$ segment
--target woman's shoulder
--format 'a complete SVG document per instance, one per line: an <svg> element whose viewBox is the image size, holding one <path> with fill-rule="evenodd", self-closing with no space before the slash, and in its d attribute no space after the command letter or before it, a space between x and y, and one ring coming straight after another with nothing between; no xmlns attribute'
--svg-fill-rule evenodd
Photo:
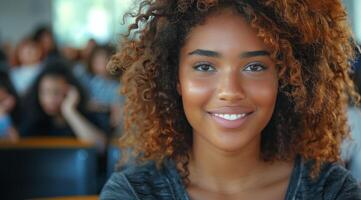
<svg viewBox="0 0 361 200"><path fill-rule="evenodd" d="M341 165L337 163L327 163L322 166L319 174L316 178L311 178L311 174L312 162L306 162L300 166L300 174L299 181L294 183L298 183L297 193L302 194L303 199L340 199L351 199L355 200L359 199L361 200L361 189L356 180L352 176L348 170L347 170Z"/></svg>
<svg viewBox="0 0 361 200"><path fill-rule="evenodd" d="M141 165L133 165L129 166L122 170L114 173L112 175L103 188L99 199L106 200L121 199L123 200L132 199L148 199L150 200L155 199L159 200L166 199L172 199L173 195L170 183L165 169L157 167L154 162L148 162Z"/></svg>

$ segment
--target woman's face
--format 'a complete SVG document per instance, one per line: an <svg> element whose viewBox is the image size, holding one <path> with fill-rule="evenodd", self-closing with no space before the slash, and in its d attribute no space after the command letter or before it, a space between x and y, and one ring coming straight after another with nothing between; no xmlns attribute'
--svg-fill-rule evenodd
<svg viewBox="0 0 361 200"><path fill-rule="evenodd" d="M66 96L69 89L69 85L64 78L55 76L46 76L41 80L39 88L39 98L40 104L45 113L51 116L55 116L60 114L61 110L61 107L62 103Z"/></svg>
<svg viewBox="0 0 361 200"><path fill-rule="evenodd" d="M204 24L194 27L190 32L180 52L178 92L181 96L186 117L193 129L194 143L210 145L218 149L229 152L238 151L251 144L260 146L261 132L272 116L275 105L278 88L278 82L277 71L274 63L269 56L269 50L259 37L258 39L256 30L252 29L242 16L230 10L224 10L207 18Z"/></svg>

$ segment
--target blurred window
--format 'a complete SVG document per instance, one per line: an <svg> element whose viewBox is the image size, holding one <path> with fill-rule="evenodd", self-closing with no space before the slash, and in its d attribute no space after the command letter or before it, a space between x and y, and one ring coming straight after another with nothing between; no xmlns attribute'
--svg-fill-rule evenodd
<svg viewBox="0 0 361 200"><path fill-rule="evenodd" d="M359 0L343 0L343 2L347 10L349 17L350 24L352 27L354 35L358 43L361 44L361 1Z"/></svg>
<svg viewBox="0 0 361 200"><path fill-rule="evenodd" d="M129 22L122 24L123 19L122 17L125 12L135 7L134 0L53 0L53 17L54 33L59 43L76 47L83 47L90 38L95 38L99 43L110 42L116 43L120 33L124 33L127 29ZM352 27L357 41L361 43L361 0L342 0L347 9Z"/></svg>
<svg viewBox="0 0 361 200"><path fill-rule="evenodd" d="M354 29L356 37L358 42L361 43L361 1L359 0L354 0L355 6L354 15L353 19L355 20Z"/></svg>
<svg viewBox="0 0 361 200"><path fill-rule="evenodd" d="M120 33L124 33L127 29L129 21L126 24L122 24L123 20L122 15L131 9L134 4L132 0L57 0L53 0L53 30L59 44L77 47L84 47L86 43L90 38L94 38L99 43L111 42L116 43Z"/></svg>

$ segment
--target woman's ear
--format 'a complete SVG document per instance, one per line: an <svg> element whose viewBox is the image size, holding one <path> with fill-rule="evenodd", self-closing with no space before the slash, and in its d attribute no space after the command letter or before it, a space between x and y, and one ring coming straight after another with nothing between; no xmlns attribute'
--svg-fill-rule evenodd
<svg viewBox="0 0 361 200"><path fill-rule="evenodd" d="M178 80L176 87L177 91L180 96L182 95L181 90L181 86Z"/></svg>

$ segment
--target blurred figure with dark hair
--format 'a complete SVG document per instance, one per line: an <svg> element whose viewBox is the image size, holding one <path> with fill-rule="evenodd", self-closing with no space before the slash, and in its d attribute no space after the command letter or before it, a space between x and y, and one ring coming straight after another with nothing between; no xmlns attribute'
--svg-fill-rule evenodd
<svg viewBox="0 0 361 200"><path fill-rule="evenodd" d="M50 27L45 25L41 25L43 26L39 26L35 31L33 35L33 39L40 45L44 54L44 59L46 60L60 58L60 54L57 47L53 34L53 33Z"/></svg>
<svg viewBox="0 0 361 200"><path fill-rule="evenodd" d="M78 76L82 76L89 73L87 69L87 66L89 62L90 57L95 47L99 46L96 41L96 40L91 38L91 39L88 40L84 48L80 49L79 54L79 58L78 62L74 63L74 73Z"/></svg>
<svg viewBox="0 0 361 200"><path fill-rule="evenodd" d="M0 51L0 70L4 71L8 71L8 67L9 67L7 55L5 53L1 48Z"/></svg>
<svg viewBox="0 0 361 200"><path fill-rule="evenodd" d="M98 45L95 39L92 38L88 40L84 48L82 49L81 54L81 59L86 62L89 58L94 48Z"/></svg>
<svg viewBox="0 0 361 200"><path fill-rule="evenodd" d="M7 73L3 70L0 70L0 139L4 140L16 141L18 138L18 134L17 127L20 121L20 113L18 97L14 88L12 85Z"/></svg>
<svg viewBox="0 0 361 200"><path fill-rule="evenodd" d="M30 90L25 97L23 102L25 114L25 119L22 124L21 129L21 136L66 136L75 137L86 142L95 143L100 150L103 151L105 146L106 138L104 133L95 125L96 121L92 120L86 109L87 101L86 94L74 76L65 62L56 60L45 63L43 71L39 74Z"/></svg>
<svg viewBox="0 0 361 200"><path fill-rule="evenodd" d="M85 68L85 71L75 71L85 87L87 88L90 94L90 110L98 114L99 118L108 129L110 131L118 127L121 122L121 118L123 99L120 95L119 88L120 86L119 81L110 74L108 72L106 68L108 62L110 58L115 51L113 47L109 45L96 45L90 55Z"/></svg>
<svg viewBox="0 0 361 200"><path fill-rule="evenodd" d="M14 52L12 63L13 67L10 72L10 77L17 92L21 97L31 85L35 78L37 76L41 69L42 51L39 45L35 41L30 38L25 38L18 44Z"/></svg>
<svg viewBox="0 0 361 200"><path fill-rule="evenodd" d="M63 57L70 63L72 67L77 65L80 60L81 56L80 55L80 50L76 48L70 46L66 46L62 48L61 47L61 52Z"/></svg>
<svg viewBox="0 0 361 200"><path fill-rule="evenodd" d="M0 44L0 67L1 69L5 69L7 72L12 66L12 60L14 52L14 48L11 42L7 41Z"/></svg>

